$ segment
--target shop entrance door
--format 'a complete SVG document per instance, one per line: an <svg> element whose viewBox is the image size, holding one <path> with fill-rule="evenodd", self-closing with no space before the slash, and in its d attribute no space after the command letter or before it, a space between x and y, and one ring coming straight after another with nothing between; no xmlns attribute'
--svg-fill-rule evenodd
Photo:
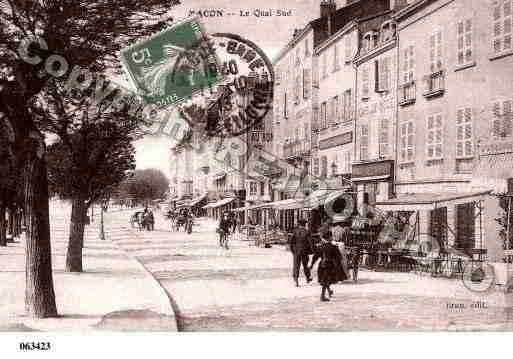
<svg viewBox="0 0 513 359"><path fill-rule="evenodd" d="M455 247L464 251L464 252L468 252L475 248L475 222L474 207L474 203L467 203L467 204L456 205L457 211L457 222L456 240Z"/></svg>
<svg viewBox="0 0 513 359"><path fill-rule="evenodd" d="M445 248L447 241L447 207L441 207L431 211L430 226L430 233L432 237L436 240L441 248Z"/></svg>

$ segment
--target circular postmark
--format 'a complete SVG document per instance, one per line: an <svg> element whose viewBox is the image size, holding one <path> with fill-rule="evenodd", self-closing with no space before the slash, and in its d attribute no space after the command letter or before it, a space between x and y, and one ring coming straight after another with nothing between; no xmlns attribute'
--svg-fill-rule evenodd
<svg viewBox="0 0 513 359"><path fill-rule="evenodd" d="M180 113L193 129L203 133L210 137L215 136L225 138L240 136L254 127L259 126L272 107L274 74L271 62L265 54L256 44L238 35L227 33L215 33L209 37L209 47L214 50L219 62L218 67L223 80L216 84L208 84L201 93L201 101L193 101L180 107ZM196 56L196 61L188 61L200 67L198 60L202 58Z"/></svg>
<svg viewBox="0 0 513 359"><path fill-rule="evenodd" d="M493 267L489 263L478 261L470 261L465 265L462 276L462 281L465 287L469 290L473 292L483 293L488 291L492 289L495 283L495 272Z"/></svg>

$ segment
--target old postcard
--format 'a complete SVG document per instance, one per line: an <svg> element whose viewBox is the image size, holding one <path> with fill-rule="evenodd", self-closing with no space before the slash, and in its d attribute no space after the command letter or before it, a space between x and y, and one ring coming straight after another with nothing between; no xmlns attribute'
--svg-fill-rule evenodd
<svg viewBox="0 0 513 359"><path fill-rule="evenodd" d="M42 1L0 0L0 331L11 332L148 332L219 331L223 332L402 331L512 331L513 320L513 0L252 0ZM52 341L21 340L17 352L54 350Z"/></svg>

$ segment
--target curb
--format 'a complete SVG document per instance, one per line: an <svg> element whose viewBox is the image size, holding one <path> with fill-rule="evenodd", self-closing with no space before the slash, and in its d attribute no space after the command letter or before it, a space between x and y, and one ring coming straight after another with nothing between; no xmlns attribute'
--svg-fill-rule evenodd
<svg viewBox="0 0 513 359"><path fill-rule="evenodd" d="M174 327L169 329L168 331L173 332L178 332L178 325L177 316L173 304L172 299L151 272L134 256L128 252L120 245L110 238L110 232L105 231L105 235L108 240L112 243L120 250L129 258L133 260L140 269L149 280L154 288L159 294L159 299L160 303L158 303L162 314L166 315L173 318Z"/></svg>

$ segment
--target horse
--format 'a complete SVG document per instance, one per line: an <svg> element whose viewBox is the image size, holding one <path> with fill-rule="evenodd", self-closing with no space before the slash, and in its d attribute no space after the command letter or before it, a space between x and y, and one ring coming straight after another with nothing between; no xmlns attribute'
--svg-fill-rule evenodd
<svg viewBox="0 0 513 359"><path fill-rule="evenodd" d="M136 211L130 218L130 223L132 228L134 228L134 224L137 224L139 230L142 230L143 214L143 212L141 211Z"/></svg>

